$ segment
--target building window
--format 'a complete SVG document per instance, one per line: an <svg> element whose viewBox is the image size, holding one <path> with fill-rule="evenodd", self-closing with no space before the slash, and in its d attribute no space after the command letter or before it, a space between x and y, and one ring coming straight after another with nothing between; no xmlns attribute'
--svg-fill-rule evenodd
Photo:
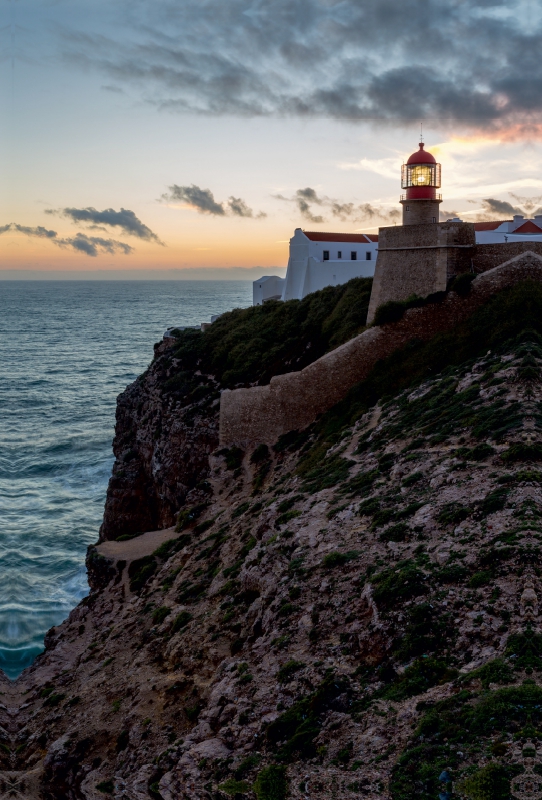
<svg viewBox="0 0 542 800"><path fill-rule="evenodd" d="M338 259L342 259L342 251L338 251L337 256Z"/></svg>
<svg viewBox="0 0 542 800"><path fill-rule="evenodd" d="M406 211L408 212L410 209L409 205L406 206Z"/></svg>
<svg viewBox="0 0 542 800"><path fill-rule="evenodd" d="M329 261L330 255L329 251L328 250L324 250L323 253L323 260L325 261Z"/></svg>
<svg viewBox="0 0 542 800"><path fill-rule="evenodd" d="M433 223L436 223L436 217L433 217L432 220Z"/></svg>
<svg viewBox="0 0 542 800"><path fill-rule="evenodd" d="M370 251L366 251L366 260L368 261L372 260L372 252Z"/></svg>
<svg viewBox="0 0 542 800"><path fill-rule="evenodd" d="M357 251L351 251L351 260L353 261L357 260Z"/></svg>

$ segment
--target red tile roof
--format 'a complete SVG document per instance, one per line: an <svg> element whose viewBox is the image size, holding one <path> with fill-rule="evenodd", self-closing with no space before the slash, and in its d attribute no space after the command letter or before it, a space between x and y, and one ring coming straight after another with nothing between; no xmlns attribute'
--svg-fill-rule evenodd
<svg viewBox="0 0 542 800"><path fill-rule="evenodd" d="M303 231L304 235L312 241L330 242L359 243L378 242L378 235L372 234L355 234L337 233L319 232Z"/></svg>
<svg viewBox="0 0 542 800"><path fill-rule="evenodd" d="M518 234L528 234L533 233L538 234L542 234L542 229L530 220L528 220L511 233Z"/></svg>
<svg viewBox="0 0 542 800"><path fill-rule="evenodd" d="M497 229L504 222L512 222L512 220L498 220L500 221L477 222L474 223L474 227L476 231L492 231Z"/></svg>

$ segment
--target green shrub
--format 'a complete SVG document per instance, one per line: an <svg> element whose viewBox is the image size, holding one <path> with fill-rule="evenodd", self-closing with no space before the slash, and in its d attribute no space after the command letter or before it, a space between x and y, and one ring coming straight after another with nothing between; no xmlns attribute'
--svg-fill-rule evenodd
<svg viewBox="0 0 542 800"><path fill-rule="evenodd" d="M450 621L448 616L435 608L428 602L422 602L406 610L403 635L394 642L393 649L394 656L403 663L408 661L414 657L425 657L431 653L435 653L446 647L450 647L453 643L457 634L457 630L449 625Z"/></svg>
<svg viewBox="0 0 542 800"><path fill-rule="evenodd" d="M462 582L467 577L468 571L465 567L459 564L448 564L435 571L434 576L436 583L450 584Z"/></svg>
<svg viewBox="0 0 542 800"><path fill-rule="evenodd" d="M154 574L158 566L157 562L153 555L149 555L132 561L128 569L128 573L130 580L130 591L136 593L140 591Z"/></svg>
<svg viewBox="0 0 542 800"><path fill-rule="evenodd" d="M440 524L445 525L451 524L456 525L470 516L472 512L469 508L457 503L449 503L442 508L437 517L437 520Z"/></svg>
<svg viewBox="0 0 542 800"><path fill-rule="evenodd" d="M53 692L46 698L43 704L44 707L55 707L61 703L65 698L65 694L61 693L57 693Z"/></svg>
<svg viewBox="0 0 542 800"><path fill-rule="evenodd" d="M214 519L210 519L202 522L198 524L194 527L194 534L200 535L205 532L213 526L215 521Z"/></svg>
<svg viewBox="0 0 542 800"><path fill-rule="evenodd" d="M300 516L302 512L298 510L290 510L283 514L278 517L275 522L276 529L282 525L287 524L291 520Z"/></svg>
<svg viewBox="0 0 542 800"><path fill-rule="evenodd" d="M297 672L305 667L305 664L302 662L294 660L290 660L281 667L277 673L277 681L282 684L290 682L293 678L296 672Z"/></svg>
<svg viewBox="0 0 542 800"><path fill-rule="evenodd" d="M379 537L380 541L387 542L404 542L408 537L410 530L407 524L403 522L400 522L391 526L382 532Z"/></svg>
<svg viewBox="0 0 542 800"><path fill-rule="evenodd" d="M271 456L270 453L269 448L267 444L260 444L253 452L250 458L250 463L255 464L261 464L261 463L269 460Z"/></svg>
<svg viewBox="0 0 542 800"><path fill-rule="evenodd" d="M237 507L232 514L232 519L236 518L240 516L246 512L250 507L250 502L244 502Z"/></svg>
<svg viewBox="0 0 542 800"><path fill-rule="evenodd" d="M171 612L170 608L166 606L158 607L153 613L152 618L154 624L161 624Z"/></svg>
<svg viewBox="0 0 542 800"><path fill-rule="evenodd" d="M484 689L488 690L491 683L498 684L506 684L514 682L514 673L510 666L501 659L496 659L489 662L482 667L474 670L466 675L461 677L461 682L469 682L476 679L480 680Z"/></svg>
<svg viewBox="0 0 542 800"><path fill-rule="evenodd" d="M216 453L216 455L220 455L225 457L226 467L229 470L234 471L240 469L245 454L243 450L236 446L229 448L224 448Z"/></svg>
<svg viewBox="0 0 542 800"><path fill-rule="evenodd" d="M189 509L186 509L180 512L177 517L177 521L175 529L176 532L180 532L191 524L209 507L209 503L202 503L194 506Z"/></svg>
<svg viewBox="0 0 542 800"><path fill-rule="evenodd" d="M418 482L424 478L423 472L415 472L405 478L402 482L402 486L408 487L413 485Z"/></svg>
<svg viewBox="0 0 542 800"><path fill-rule="evenodd" d="M483 460L488 457L495 454L495 449L492 447L484 443L477 445L473 448L467 450L462 457L470 460L479 461Z"/></svg>
<svg viewBox="0 0 542 800"><path fill-rule="evenodd" d="M315 493L327 488L334 486L338 483L346 480L348 476L350 468L354 465L353 461L346 459L341 456L335 455L327 458L320 464L306 474L304 483L303 490L311 493Z"/></svg>
<svg viewBox="0 0 542 800"><path fill-rule="evenodd" d="M393 509L386 508L378 511L374 514L371 526L371 530L374 530L386 524L395 517L395 513Z"/></svg>
<svg viewBox="0 0 542 800"><path fill-rule="evenodd" d="M261 759L261 756L257 754L253 754L246 757L239 765L236 769L234 773L236 779L240 780L252 771L259 763Z"/></svg>
<svg viewBox="0 0 542 800"><path fill-rule="evenodd" d="M538 443L531 445L523 443L518 443L512 445L506 452L501 455L502 460L506 463L511 463L520 461L527 462L537 462L542 461L542 445L538 444Z"/></svg>
<svg viewBox="0 0 542 800"><path fill-rule="evenodd" d="M451 668L445 662L426 657L417 660L412 664L398 677L394 683L383 692L383 696L392 701L401 701L409 697L424 693L432 686L452 681L457 677L457 671Z"/></svg>
<svg viewBox="0 0 542 800"><path fill-rule="evenodd" d="M124 750L128 747L130 737L129 736L129 730L123 730L117 738L116 745L116 752L118 753Z"/></svg>
<svg viewBox="0 0 542 800"><path fill-rule="evenodd" d="M509 491L506 489L496 489L488 494L480 504L480 509L483 514L486 515L502 510L506 504Z"/></svg>
<svg viewBox="0 0 542 800"><path fill-rule="evenodd" d="M405 601L428 592L427 577L414 561L403 561L392 567L372 576L373 590L373 596L377 604L385 608L392 606L401 601Z"/></svg>
<svg viewBox="0 0 542 800"><path fill-rule="evenodd" d="M322 716L331 706L336 699L347 690L348 686L344 680L328 675L318 687L309 695L297 701L279 717L268 725L266 732L266 737L270 746L275 749L278 743L282 743L277 753L277 758L282 761L290 762L299 758L304 759L311 758L316 755L316 747L314 740L321 730Z"/></svg>
<svg viewBox="0 0 542 800"><path fill-rule="evenodd" d="M233 778L230 778L223 783L218 785L218 789L228 795L234 797L239 794L247 794L251 789L250 784L244 781L240 781Z"/></svg>
<svg viewBox="0 0 542 800"><path fill-rule="evenodd" d="M108 779L101 782L97 784L95 788L99 791L105 794L113 794L115 787L113 779Z"/></svg>
<svg viewBox="0 0 542 800"><path fill-rule="evenodd" d="M466 795L471 800L509 800L510 794L510 780L506 769L502 765L495 762L490 762L475 773L459 782L458 788L461 793Z"/></svg>
<svg viewBox="0 0 542 800"><path fill-rule="evenodd" d="M175 634L185 628L192 619L192 615L186 611L181 611L175 618L171 627L171 635Z"/></svg>
<svg viewBox="0 0 542 800"><path fill-rule="evenodd" d="M493 579L492 573L488 571L478 571L472 575L469 581L470 588L480 588L487 585L491 583Z"/></svg>
<svg viewBox="0 0 542 800"><path fill-rule="evenodd" d="M462 273L454 277L450 284L449 289L455 292L462 297L466 297L471 291L471 283L477 276L473 273L466 272L468 273Z"/></svg>
<svg viewBox="0 0 542 800"><path fill-rule="evenodd" d="M380 509L380 501L376 498L372 498L361 503L358 509L358 513L362 516L367 515L374 515L378 513Z"/></svg>
<svg viewBox="0 0 542 800"><path fill-rule="evenodd" d="M253 790L258 800L286 800L288 789L288 784L286 776L286 768L275 764L272 764L260 771L254 784Z"/></svg>
<svg viewBox="0 0 542 800"><path fill-rule="evenodd" d="M322 561L323 568L330 569L338 566L342 566L351 561L356 559L359 557L359 553L356 549L351 551L341 552L335 551L327 554Z"/></svg>

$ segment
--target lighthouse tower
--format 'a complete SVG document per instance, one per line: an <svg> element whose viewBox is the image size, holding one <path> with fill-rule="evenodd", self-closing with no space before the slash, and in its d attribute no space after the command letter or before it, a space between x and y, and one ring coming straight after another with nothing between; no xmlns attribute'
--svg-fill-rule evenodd
<svg viewBox="0 0 542 800"><path fill-rule="evenodd" d="M403 225L411 225L431 223L437 223L439 219L439 206L442 201L442 195L436 192L441 186L441 165L437 163L433 155L425 150L423 140L419 145L419 150L411 155L402 167L401 184L406 193L401 195L400 201L403 208Z"/></svg>
<svg viewBox="0 0 542 800"><path fill-rule="evenodd" d="M454 219L439 223L439 207L443 197L437 192L441 185L441 167L420 142L418 151L411 155L402 168L402 187L405 191L400 200L403 210L403 224L379 228L378 253L368 313L368 323L373 322L378 306L391 301L403 301L414 295L424 298L432 294L446 291L452 278L458 274L470 270L476 242L474 225Z"/></svg>

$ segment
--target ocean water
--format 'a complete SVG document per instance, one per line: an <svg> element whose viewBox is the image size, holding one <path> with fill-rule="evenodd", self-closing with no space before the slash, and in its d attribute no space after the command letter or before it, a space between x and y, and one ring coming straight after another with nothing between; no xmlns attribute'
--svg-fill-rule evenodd
<svg viewBox="0 0 542 800"><path fill-rule="evenodd" d="M1 281L0 286L0 667L12 680L42 651L44 633L53 625L59 624L88 592L84 562L87 546L96 541L102 517L107 484L113 462L112 447L116 396L146 368L153 356L153 345L168 327L209 321L211 315L251 304L251 282L239 281Z"/></svg>

